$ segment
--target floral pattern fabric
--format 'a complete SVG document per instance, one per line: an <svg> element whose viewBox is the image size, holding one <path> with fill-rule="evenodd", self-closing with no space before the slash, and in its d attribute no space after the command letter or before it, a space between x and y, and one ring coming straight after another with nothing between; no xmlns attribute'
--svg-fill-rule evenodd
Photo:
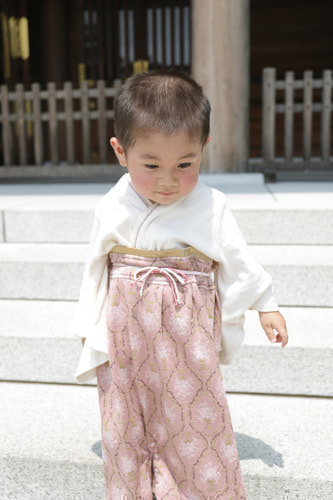
<svg viewBox="0 0 333 500"><path fill-rule="evenodd" d="M110 266L107 321L108 325L109 362L97 368L102 427L102 442L107 498L111 500L151 500L154 493L157 500L186 500L233 499L242 500L246 498L237 449L219 366L218 349L220 342L220 307L214 283L210 275L214 267L212 262L192 255L181 257L158 257L154 251L154 257L116 253L110 253ZM153 266L185 273L185 279L171 283L168 276L155 272L148 275L144 281L139 279L138 269ZM175 291L177 286L178 305L175 300Z"/></svg>

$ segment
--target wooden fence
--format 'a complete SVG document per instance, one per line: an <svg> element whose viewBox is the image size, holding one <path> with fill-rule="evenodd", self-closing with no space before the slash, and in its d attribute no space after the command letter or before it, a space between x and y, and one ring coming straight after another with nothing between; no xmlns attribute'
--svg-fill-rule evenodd
<svg viewBox="0 0 333 500"><path fill-rule="evenodd" d="M72 165L76 164L107 163L110 148L109 143L109 138L111 134L113 117L113 99L121 85L121 80L115 80L113 87L106 87L105 81L98 81L95 88L89 88L88 82L83 81L79 89L73 89L72 82L66 82L62 89L56 89L55 83L49 83L46 90L42 90L39 83L33 83L30 90L24 90L23 84L17 84L14 91L10 93L6 85L1 86L0 102L1 108L2 164L6 166L17 165L42 165L49 164L56 165L63 164Z"/></svg>
<svg viewBox="0 0 333 500"><path fill-rule="evenodd" d="M0 86L0 122L1 132L0 155L0 165L8 166L19 165L73 165L106 164L115 161L108 141L113 131L113 100L121 85L121 80L115 80L112 87L107 87L104 80L99 80L94 88L89 87L88 82L84 81L79 88L74 89L71 82L65 83L62 89L57 89L55 83L49 83L46 90L42 90L39 83L32 84L31 90L25 90L22 84L17 84L14 91L10 91L6 85ZM332 93L333 79L331 70L324 71L322 79L314 79L312 71L306 71L302 80L295 79L294 72L287 72L284 80L277 80L275 68L265 68L263 74L263 84L262 159L250 159L250 170L271 172L312 170L333 171L332 144Z"/></svg>
<svg viewBox="0 0 333 500"><path fill-rule="evenodd" d="M332 70L324 70L321 80L314 78L312 71L305 71L302 79L296 79L293 71L286 72L284 80L277 80L275 68L265 68L263 72L262 133L262 164L267 168L282 170L333 170L333 159L331 155L332 132L331 128L332 112Z"/></svg>

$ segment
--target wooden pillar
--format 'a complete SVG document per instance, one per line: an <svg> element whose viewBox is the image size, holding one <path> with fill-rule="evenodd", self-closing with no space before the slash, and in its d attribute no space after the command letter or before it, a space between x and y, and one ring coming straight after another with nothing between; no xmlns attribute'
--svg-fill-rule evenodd
<svg viewBox="0 0 333 500"><path fill-rule="evenodd" d="M249 0L192 0L192 75L202 86L212 105L211 130L212 139L207 149L203 162L203 171L212 172L238 172L245 171L248 159L249 111Z"/></svg>

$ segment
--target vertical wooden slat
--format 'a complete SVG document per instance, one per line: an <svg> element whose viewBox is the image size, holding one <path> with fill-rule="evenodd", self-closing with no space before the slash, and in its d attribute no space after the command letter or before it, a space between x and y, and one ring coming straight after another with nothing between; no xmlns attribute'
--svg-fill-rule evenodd
<svg viewBox="0 0 333 500"><path fill-rule="evenodd" d="M113 5L114 5L113 10L115 16L115 20L112 25L115 33L115 38L113 39L117 42L115 44L116 50L116 68L115 75L113 75L113 78L121 78L122 76L121 62L119 46L120 34L120 11L119 2L118 0L114 0Z"/></svg>
<svg viewBox="0 0 333 500"><path fill-rule="evenodd" d="M163 58L162 49L163 45L162 30L162 18L162 9L159 5L158 7L157 5L155 13L156 14L155 18L156 28L156 57L157 67L163 67ZM159 46L160 48L160 53L159 50ZM158 42L161 41L161 43Z"/></svg>
<svg viewBox="0 0 333 500"><path fill-rule="evenodd" d="M49 121L49 126L50 148L50 159L52 164L59 164L58 137L58 125L57 114L56 91L56 84L53 82L49 82L47 86L48 92L48 99Z"/></svg>
<svg viewBox="0 0 333 500"><path fill-rule="evenodd" d="M20 165L27 165L27 149L26 126L25 119L24 84L16 84L15 88L16 90L16 95L17 117L17 128L19 148L19 161Z"/></svg>
<svg viewBox="0 0 333 500"><path fill-rule="evenodd" d="M130 71L129 50L129 13L128 4L127 0L124 0L124 30L125 50L125 73L126 77L130 77Z"/></svg>
<svg viewBox="0 0 333 500"><path fill-rule="evenodd" d="M74 132L74 126L73 103L73 95L72 82L65 82L64 86L65 100L65 109L66 139L66 153L67 161L69 165L73 165L75 162L75 155Z"/></svg>
<svg viewBox="0 0 333 500"><path fill-rule="evenodd" d="M82 160L84 164L89 164L91 160L91 140L90 127L89 104L89 99L88 82L84 80L81 84L81 112L82 118L81 116L82 136L82 152L83 156Z"/></svg>
<svg viewBox="0 0 333 500"><path fill-rule="evenodd" d="M106 116L106 109L105 86L105 81L100 80L97 85L98 95L97 99L98 105L98 128L99 150L99 160L102 164L107 162L107 139Z"/></svg>
<svg viewBox="0 0 333 500"><path fill-rule="evenodd" d="M103 15L103 0L97 0L97 24L98 30L97 28L98 36L98 72L97 79L105 79L104 60L105 60L104 37L104 27L105 25Z"/></svg>
<svg viewBox="0 0 333 500"><path fill-rule="evenodd" d="M190 7L191 3L190 4L188 10L188 19L189 31L188 50L188 57L189 65L192 65L191 64L192 58L192 43L190 43L190 40L192 40L192 8ZM191 73L191 66L189 68L189 69ZM185 34L185 30L184 28L184 32Z"/></svg>
<svg viewBox="0 0 333 500"><path fill-rule="evenodd" d="M9 98L8 85L1 85L1 102L2 124L2 140L4 161L4 165L7 166L11 165L13 160L12 136L11 129L10 117Z"/></svg>
<svg viewBox="0 0 333 500"><path fill-rule="evenodd" d="M35 164L40 166L43 162L43 146L42 125L41 110L41 106L40 83L33 83L31 87L32 91L33 99L32 97L33 105L33 144Z"/></svg>
<svg viewBox="0 0 333 500"><path fill-rule="evenodd" d="M263 150L263 155L264 161L273 161L275 156L275 88L276 72L275 68L265 68L263 71L263 128L262 132Z"/></svg>
<svg viewBox="0 0 333 500"><path fill-rule="evenodd" d="M152 15L151 17L152 21L152 46L153 50L152 63L152 68L155 69L157 68L157 10L155 6L155 2L153 1L151 5Z"/></svg>
<svg viewBox="0 0 333 500"><path fill-rule="evenodd" d="M325 70L323 73L322 103L321 126L321 158L325 161L329 161L330 156L331 142L331 117L332 87L332 70Z"/></svg>
<svg viewBox="0 0 333 500"><path fill-rule="evenodd" d="M90 78L94 80L96 79L96 69L95 56L94 35L94 25L93 20L94 8L94 4L93 0L89 0L88 14L89 22L89 44L90 66Z"/></svg>
<svg viewBox="0 0 333 500"><path fill-rule="evenodd" d="M162 53L162 68L164 69L166 66L166 25L166 20L165 11L166 7L165 5L165 1L163 0L161 3L161 33Z"/></svg>
<svg viewBox="0 0 333 500"><path fill-rule="evenodd" d="M113 74L113 60L112 53L113 47L112 40L112 34L115 29L114 25L118 26L118 20L113 24L113 16L117 19L118 12L114 7L111 11L111 1L107 0L104 3L104 10L105 14L104 23L105 34L106 54L106 58L105 62L106 66L106 75L107 81L110 85L114 77ZM119 38L114 38L117 40Z"/></svg>
<svg viewBox="0 0 333 500"><path fill-rule="evenodd" d="M174 0L171 0L169 5L170 17L170 42L171 48L170 46L171 60L171 66L174 67L175 65L175 50L176 46L175 41L175 5Z"/></svg>
<svg viewBox="0 0 333 500"><path fill-rule="evenodd" d="M309 161L311 159L312 141L312 110L313 104L312 99L313 91L312 87L313 71L304 71L304 79L303 108L303 156L305 161Z"/></svg>
<svg viewBox="0 0 333 500"><path fill-rule="evenodd" d="M2 64L3 78L5 82L9 82L11 78L11 56L9 28L8 16L8 12L4 4L0 4L0 13L1 11L0 20L0 26L2 34Z"/></svg>
<svg viewBox="0 0 333 500"><path fill-rule="evenodd" d="M115 95L116 97L121 89L122 85L122 80L120 79L115 79L114 81L113 88L114 86Z"/></svg>
<svg viewBox="0 0 333 500"><path fill-rule="evenodd" d="M28 18L27 11L27 0L20 0L19 5L19 11L20 13L18 23L19 21L19 25L20 35L19 33L21 48L21 75L20 81L22 81L26 90L30 85L30 50L29 43L30 45L29 36ZM25 49L22 51L22 47Z"/></svg>
<svg viewBox="0 0 333 500"><path fill-rule="evenodd" d="M184 4L183 0L181 2L180 0L179 15L179 22L180 30L179 34L180 54L180 70L184 71L184 38L185 34L184 25Z"/></svg>
<svg viewBox="0 0 333 500"><path fill-rule="evenodd" d="M284 135L285 159L291 162L293 154L293 139L294 117L294 72L290 71L286 73L285 80L285 106L284 129Z"/></svg>

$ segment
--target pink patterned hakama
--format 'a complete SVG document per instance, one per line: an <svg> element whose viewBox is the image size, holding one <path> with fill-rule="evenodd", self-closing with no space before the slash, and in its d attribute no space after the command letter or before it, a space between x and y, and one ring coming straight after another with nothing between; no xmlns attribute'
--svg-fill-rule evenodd
<svg viewBox="0 0 333 500"><path fill-rule="evenodd" d="M220 339L220 308L212 276L213 262L188 249L165 252L147 252L128 249L123 254L120 246L110 254L110 273L108 303L108 331L109 363L97 368L100 405L102 420L102 442L107 498L111 500L151 500L153 492L158 500L193 499L246 499L235 439L219 367L218 350Z"/></svg>

